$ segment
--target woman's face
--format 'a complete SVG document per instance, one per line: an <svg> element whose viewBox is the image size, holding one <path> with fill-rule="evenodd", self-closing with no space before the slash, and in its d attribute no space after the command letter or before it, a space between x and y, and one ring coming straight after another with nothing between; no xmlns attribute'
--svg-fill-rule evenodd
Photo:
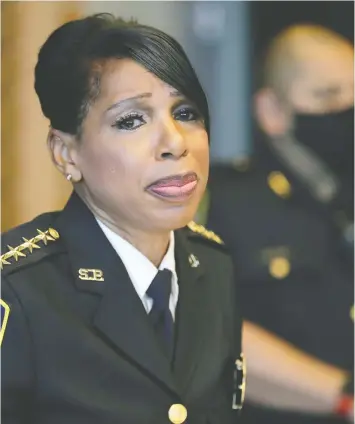
<svg viewBox="0 0 355 424"><path fill-rule="evenodd" d="M209 164L209 153L208 136L200 116L190 102L174 89L164 83L132 60L113 60L107 66L102 76L99 96L90 107L83 124L81 141L76 144L73 158L82 175L81 193L92 208L123 227L154 231L175 229L186 225L194 216L207 184Z"/></svg>

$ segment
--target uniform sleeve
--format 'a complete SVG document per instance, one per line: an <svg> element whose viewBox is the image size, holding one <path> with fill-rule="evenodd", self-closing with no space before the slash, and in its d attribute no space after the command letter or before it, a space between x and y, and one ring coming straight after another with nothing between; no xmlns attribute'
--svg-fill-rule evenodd
<svg viewBox="0 0 355 424"><path fill-rule="evenodd" d="M3 336L1 346L1 423L5 424L29 424L33 423L32 414L34 390L34 365L32 361L31 342L29 329L26 317L20 300L7 281L3 277L1 281L2 302L3 314L2 324Z"/></svg>

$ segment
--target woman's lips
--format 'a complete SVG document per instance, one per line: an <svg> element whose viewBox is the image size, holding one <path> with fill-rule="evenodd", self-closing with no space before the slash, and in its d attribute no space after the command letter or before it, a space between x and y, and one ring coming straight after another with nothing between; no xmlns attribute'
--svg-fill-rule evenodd
<svg viewBox="0 0 355 424"><path fill-rule="evenodd" d="M195 190L198 183L198 179L196 173L186 173L188 174L176 175L160 179L149 186L146 190L160 197L182 200L189 197Z"/></svg>

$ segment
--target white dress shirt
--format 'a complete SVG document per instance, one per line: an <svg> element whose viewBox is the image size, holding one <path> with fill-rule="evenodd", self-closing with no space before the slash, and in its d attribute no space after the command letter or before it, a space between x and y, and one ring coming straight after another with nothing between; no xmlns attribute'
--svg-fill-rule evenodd
<svg viewBox="0 0 355 424"><path fill-rule="evenodd" d="M175 312L178 299L179 290L174 251L175 245L174 232L171 232L168 250L161 263L158 270L151 261L132 245L127 241L107 227L107 226L97 219L97 221L102 230L122 261L127 271L133 285L148 314L153 307L153 301L146 293L155 276L159 270L167 269L172 272L172 288L169 303L169 308L175 320Z"/></svg>

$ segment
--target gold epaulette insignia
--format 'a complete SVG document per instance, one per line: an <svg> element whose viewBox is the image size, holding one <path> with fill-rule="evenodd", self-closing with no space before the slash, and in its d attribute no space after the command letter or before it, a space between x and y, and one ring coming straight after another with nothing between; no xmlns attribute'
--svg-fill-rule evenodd
<svg viewBox="0 0 355 424"><path fill-rule="evenodd" d="M36 244L41 241L46 245L48 244L48 241L54 241L58 239L59 235L57 231L53 228L49 228L49 229L43 232L43 231L37 229L38 235L30 239L29 240L23 237L24 243L14 248L8 245L9 251L0 256L0 267L2 270L4 265L9 265L12 263L7 260L13 257L17 263L18 259L19 261L19 257L26 257L26 254L22 252L28 248L29 253L33 253L33 249L38 249L42 246Z"/></svg>
<svg viewBox="0 0 355 424"><path fill-rule="evenodd" d="M201 235L206 238L214 241L219 244L224 244L221 238L212 231L208 230L203 226L196 223L192 221L187 225L190 230Z"/></svg>

